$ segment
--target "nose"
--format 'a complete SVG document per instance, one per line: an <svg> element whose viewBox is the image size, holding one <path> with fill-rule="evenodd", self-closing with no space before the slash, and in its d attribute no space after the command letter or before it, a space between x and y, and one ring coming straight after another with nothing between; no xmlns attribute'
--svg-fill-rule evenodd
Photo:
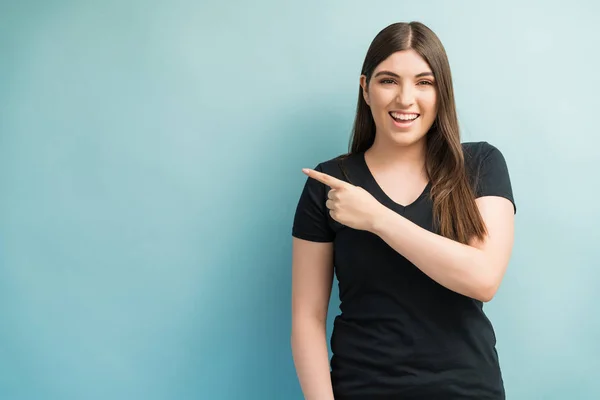
<svg viewBox="0 0 600 400"><path fill-rule="evenodd" d="M398 87L397 99L398 103L403 107L401 108L406 108L412 105L415 101L413 88L411 84L406 84L400 85Z"/></svg>

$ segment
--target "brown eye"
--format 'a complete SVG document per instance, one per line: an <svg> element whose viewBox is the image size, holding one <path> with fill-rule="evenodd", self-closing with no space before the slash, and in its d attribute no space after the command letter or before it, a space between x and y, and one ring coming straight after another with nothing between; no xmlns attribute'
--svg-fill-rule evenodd
<svg viewBox="0 0 600 400"><path fill-rule="evenodd" d="M380 83L385 84L390 83L394 83L394 81L390 79L384 79L380 81Z"/></svg>
<svg viewBox="0 0 600 400"><path fill-rule="evenodd" d="M420 81L419 84L432 85L433 85L433 82L429 81Z"/></svg>

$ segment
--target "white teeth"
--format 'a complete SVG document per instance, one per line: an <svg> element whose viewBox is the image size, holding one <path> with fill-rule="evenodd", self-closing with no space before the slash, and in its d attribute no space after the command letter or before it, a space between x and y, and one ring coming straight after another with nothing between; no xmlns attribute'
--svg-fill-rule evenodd
<svg viewBox="0 0 600 400"><path fill-rule="evenodd" d="M405 120L407 121L416 119L418 116L418 114L402 114L393 112L392 114L390 115L396 119Z"/></svg>

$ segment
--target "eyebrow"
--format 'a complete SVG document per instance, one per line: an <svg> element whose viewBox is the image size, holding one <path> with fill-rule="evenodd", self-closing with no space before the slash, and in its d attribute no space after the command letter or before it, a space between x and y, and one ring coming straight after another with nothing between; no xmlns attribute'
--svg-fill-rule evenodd
<svg viewBox="0 0 600 400"><path fill-rule="evenodd" d="M373 77L377 77L381 75L389 75L393 77L399 78L401 77L397 74L390 71L380 71ZM427 72L422 72L416 75L415 74L415 78L418 78L426 76L434 76L432 72L430 71L425 71Z"/></svg>

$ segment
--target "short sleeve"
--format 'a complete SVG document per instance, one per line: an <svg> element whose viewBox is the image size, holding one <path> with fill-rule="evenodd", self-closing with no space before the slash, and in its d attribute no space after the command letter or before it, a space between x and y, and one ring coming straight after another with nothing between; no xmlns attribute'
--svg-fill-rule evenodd
<svg viewBox="0 0 600 400"><path fill-rule="evenodd" d="M504 157L500 150L490 144L486 143L488 150L484 152L479 171L479 178L476 193L476 197L491 196L496 196L503 197L511 201L513 205L515 214L517 209L513 194L509 171Z"/></svg>
<svg viewBox="0 0 600 400"><path fill-rule="evenodd" d="M331 242L334 238L334 233L329 223L329 215L325 205L326 199L326 187L323 183L311 178L307 178L302 192L297 205L293 222L292 232L292 236L302 239L317 242ZM320 164L315 167L316 171L323 172Z"/></svg>

